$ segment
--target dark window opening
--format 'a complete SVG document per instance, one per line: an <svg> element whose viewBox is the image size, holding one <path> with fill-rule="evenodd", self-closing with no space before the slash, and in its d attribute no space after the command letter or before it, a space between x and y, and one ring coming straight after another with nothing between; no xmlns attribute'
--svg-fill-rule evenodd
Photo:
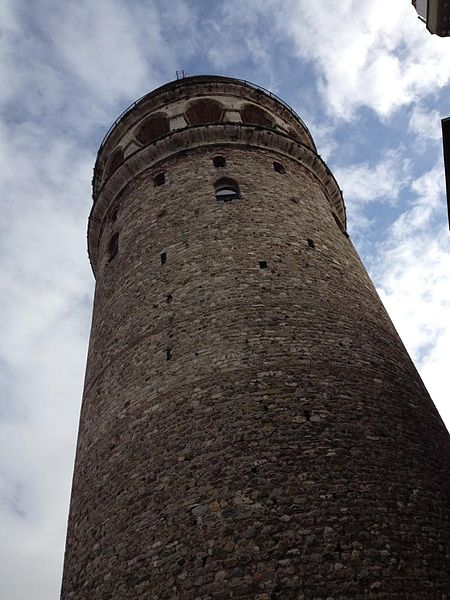
<svg viewBox="0 0 450 600"><path fill-rule="evenodd" d="M196 125L215 123L219 123L222 119L224 111L222 105L218 102L212 99L203 98L199 100L193 101L185 113L185 117L189 124Z"/></svg>
<svg viewBox="0 0 450 600"><path fill-rule="evenodd" d="M228 186L216 191L216 198L217 200L225 202L240 198L239 197L239 192L236 188L229 186Z"/></svg>
<svg viewBox="0 0 450 600"><path fill-rule="evenodd" d="M171 349L167 349L166 352L166 359L167 361L171 359L172 354L172 350Z"/></svg>
<svg viewBox="0 0 450 600"><path fill-rule="evenodd" d="M308 244L309 249L310 248L315 248L315 244L313 240L312 239L308 239L306 240Z"/></svg>
<svg viewBox="0 0 450 600"><path fill-rule="evenodd" d="M160 256L161 264L162 265L166 264L167 256L166 252L162 252Z"/></svg>
<svg viewBox="0 0 450 600"><path fill-rule="evenodd" d="M111 212L111 214L110 218L111 222L115 222L117 220L118 212L118 207Z"/></svg>
<svg viewBox="0 0 450 600"><path fill-rule="evenodd" d="M304 415L307 421L311 421L311 411L309 410L304 410Z"/></svg>
<svg viewBox="0 0 450 600"><path fill-rule="evenodd" d="M170 303L171 302L173 298L172 294L169 293L167 296L167 303Z"/></svg>
<svg viewBox="0 0 450 600"><path fill-rule="evenodd" d="M106 178L110 177L124 161L124 153L122 148L116 148L112 154L108 163L106 174Z"/></svg>
<svg viewBox="0 0 450 600"><path fill-rule="evenodd" d="M263 269L267 268L267 261L263 260L261 261L259 261L259 266L262 270Z"/></svg>
<svg viewBox="0 0 450 600"><path fill-rule="evenodd" d="M257 106L248 104L243 107L240 112L242 121L245 124L253 125L257 125L265 127L273 127L274 123L272 117L265 111Z"/></svg>
<svg viewBox="0 0 450 600"><path fill-rule="evenodd" d="M161 113L158 113L151 116L146 120L142 124L138 129L135 135L136 139L143 144L146 145L151 143L158 138L170 133L170 126L169 121L165 114Z"/></svg>
<svg viewBox="0 0 450 600"><path fill-rule="evenodd" d="M213 158L213 164L215 168L224 168L226 164L225 158L222 156L217 156Z"/></svg>
<svg viewBox="0 0 450 600"><path fill-rule="evenodd" d="M154 186L156 187L161 186L165 184L165 175L164 173L160 173L156 175L153 180L154 182Z"/></svg>
<svg viewBox="0 0 450 600"><path fill-rule="evenodd" d="M119 233L114 233L111 238L109 242L108 249L109 257L109 261L111 261L116 257L118 253L119 239Z"/></svg>
<svg viewBox="0 0 450 600"><path fill-rule="evenodd" d="M273 167L276 172L280 174L285 174L286 172L284 167L281 163L277 162L273 162Z"/></svg>
<svg viewBox="0 0 450 600"><path fill-rule="evenodd" d="M215 184L215 196L218 201L226 202L240 198L240 194L239 187L236 181L232 179L226 178L218 180Z"/></svg>

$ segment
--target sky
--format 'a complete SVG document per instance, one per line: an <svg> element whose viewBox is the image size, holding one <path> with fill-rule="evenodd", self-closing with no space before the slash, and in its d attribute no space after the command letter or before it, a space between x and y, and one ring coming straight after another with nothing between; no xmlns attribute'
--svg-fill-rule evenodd
<svg viewBox="0 0 450 600"><path fill-rule="evenodd" d="M450 427L450 405L447 376L450 351L450 238L446 209L440 119L450 115L450 40L429 35L408 0L225 0L65 0L2 0L0 4L0 273L0 569L1 597L10 600L54 600L59 594L71 480L91 316L94 281L87 256L86 229L91 203L91 180L97 149L109 126L128 105L152 89L174 79L181 68L191 75L214 74L246 79L271 90L293 107L310 129L320 153L335 175L346 200L349 233L446 424Z"/></svg>

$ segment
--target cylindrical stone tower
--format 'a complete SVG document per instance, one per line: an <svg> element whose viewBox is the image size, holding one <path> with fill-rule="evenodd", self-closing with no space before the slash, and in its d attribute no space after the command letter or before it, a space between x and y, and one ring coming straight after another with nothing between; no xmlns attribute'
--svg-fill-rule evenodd
<svg viewBox="0 0 450 600"><path fill-rule="evenodd" d="M243 80L204 76L172 82L143 97L118 119L101 146L94 173L94 203L89 223L89 252L97 284L70 512L62 594L63 600L229 600L445 599L450 597L449 436L345 231L345 209L339 186L318 154L305 124L282 100Z"/></svg>

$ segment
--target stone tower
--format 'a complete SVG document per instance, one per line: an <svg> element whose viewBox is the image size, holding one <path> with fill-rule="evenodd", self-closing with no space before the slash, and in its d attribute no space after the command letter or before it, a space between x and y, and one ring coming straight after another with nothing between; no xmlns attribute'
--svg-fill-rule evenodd
<svg viewBox="0 0 450 600"><path fill-rule="evenodd" d="M344 204L337 182L318 154L306 125L284 102L247 81L205 76L174 81L146 95L119 117L101 145L94 173L94 201L88 231L89 254L97 283L68 529L62 596L63 600L218 600L445 599L450 597L449 436L347 235Z"/></svg>

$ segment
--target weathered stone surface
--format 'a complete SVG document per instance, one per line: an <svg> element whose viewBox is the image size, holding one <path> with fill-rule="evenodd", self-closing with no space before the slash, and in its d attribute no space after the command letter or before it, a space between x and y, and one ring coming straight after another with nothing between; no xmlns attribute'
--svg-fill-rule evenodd
<svg viewBox="0 0 450 600"><path fill-rule="evenodd" d="M375 598L445 600L450 589L449 437L354 249L332 214L340 200L324 180L322 163L304 159L314 152L312 145L301 155L297 141L280 147L277 131L263 131L256 147L239 136L233 141L225 124L222 144L219 126L198 126L194 145L158 155L158 141L129 155L97 193L90 242L95 248L96 293L70 513L62 595L63 600L181 600L208 599L311 600ZM238 182L241 198L225 203L216 201L214 183L225 176ZM141 106L135 119L132 110L111 137L118 140L148 114ZM286 107L261 99L261 106L287 123ZM196 93L206 96L213 84L197 78ZM98 160L106 162L115 145L108 139ZM118 254L110 260L109 242L119 232ZM170 115L170 98L186 95L179 87L164 96ZM215 168L211 159L218 154L226 158L226 168ZM231 81L234 99L239 87L246 102L244 85ZM153 178L164 171L165 183L155 188ZM161 111L161 102L152 94L152 109ZM285 174L275 172L273 161L282 163ZM226 96L227 82L223 80L220 93Z"/></svg>

